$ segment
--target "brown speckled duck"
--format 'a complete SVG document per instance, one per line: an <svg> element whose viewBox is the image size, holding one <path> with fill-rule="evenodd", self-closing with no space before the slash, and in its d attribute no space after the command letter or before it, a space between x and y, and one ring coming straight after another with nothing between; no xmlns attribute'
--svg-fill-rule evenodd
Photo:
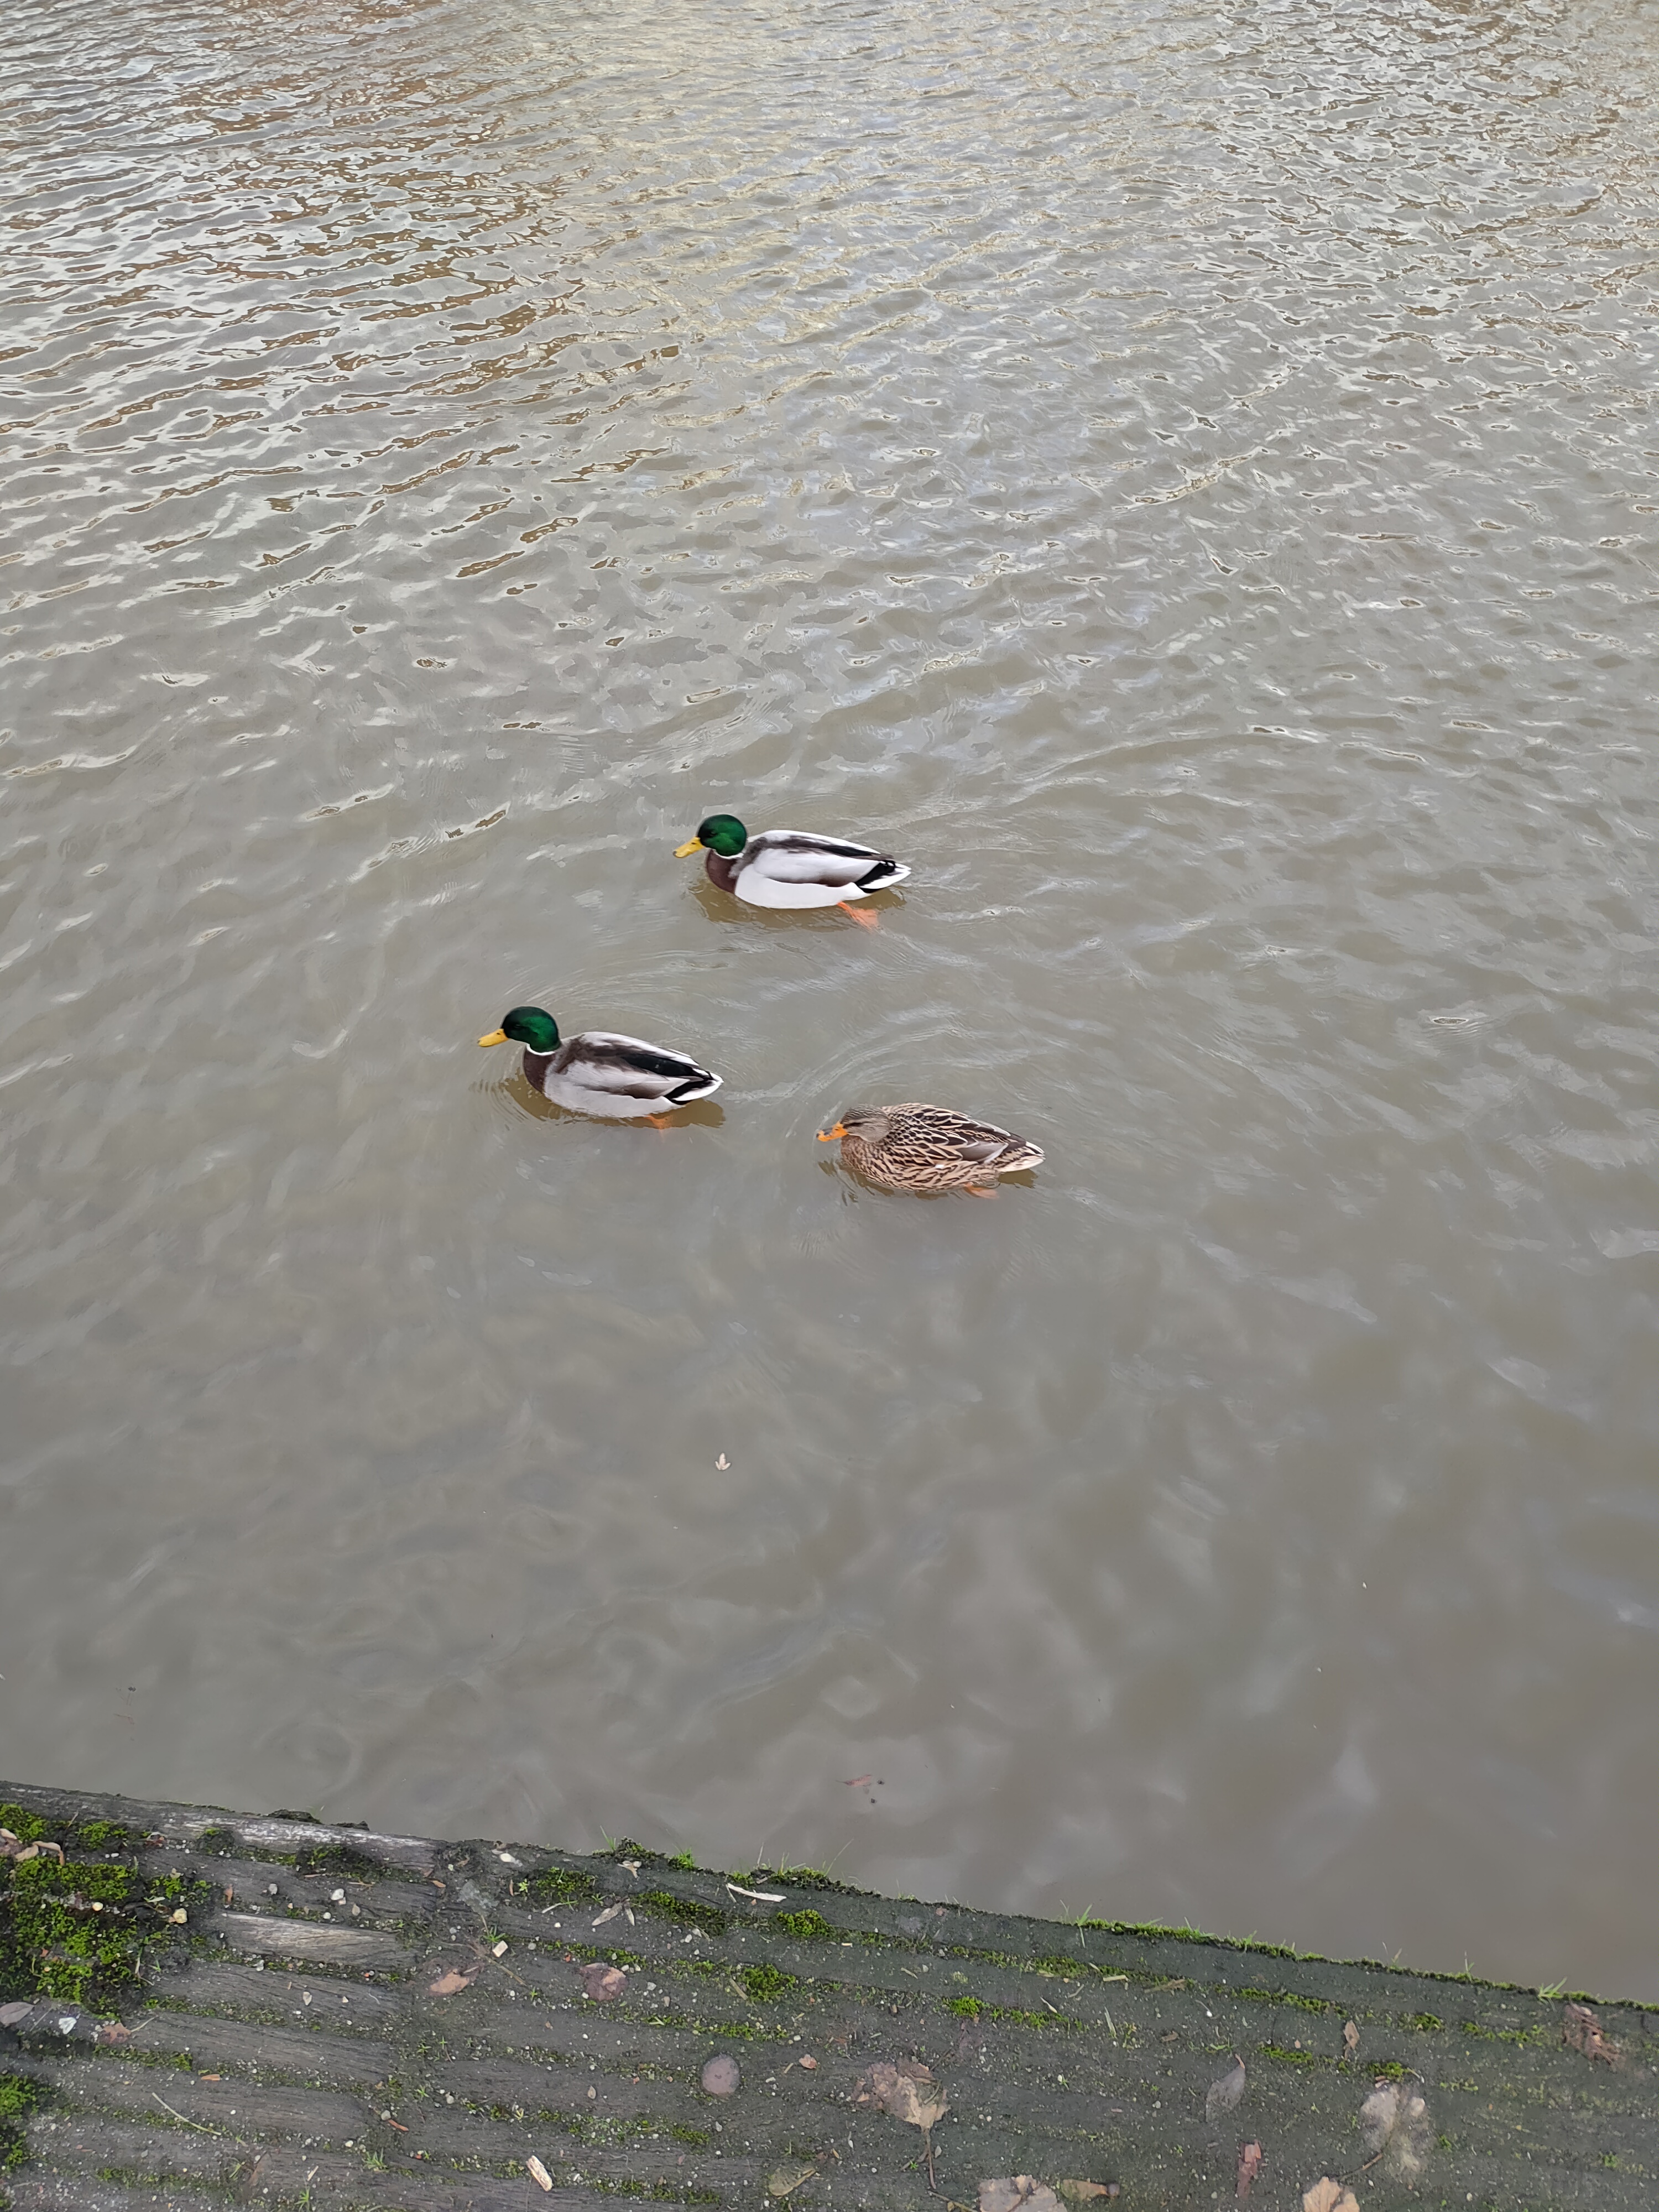
<svg viewBox="0 0 1659 2212"><path fill-rule="evenodd" d="M818 1132L819 1142L841 1141L843 1164L866 1180L883 1188L927 1193L961 1188L980 1196L991 1196L999 1176L1036 1167L1045 1157L1042 1149L1017 1134L937 1105L910 1101L882 1107L849 1107L830 1129Z"/></svg>

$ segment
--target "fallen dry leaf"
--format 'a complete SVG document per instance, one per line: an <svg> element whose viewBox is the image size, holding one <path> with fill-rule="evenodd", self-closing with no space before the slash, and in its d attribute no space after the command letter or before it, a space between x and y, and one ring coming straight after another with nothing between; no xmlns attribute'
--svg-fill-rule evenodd
<svg viewBox="0 0 1659 2212"><path fill-rule="evenodd" d="M1235 2054L1233 2063L1227 2072L1211 2085L1206 2098L1206 2114L1207 2121L1213 2122L1219 2114L1235 2107L1243 2096L1246 2085L1246 2073L1242 2059Z"/></svg>
<svg viewBox="0 0 1659 2212"><path fill-rule="evenodd" d="M873 1778L867 1774L862 1777L852 1778L845 1782L844 1786L857 1788L867 1786Z"/></svg>
<svg viewBox="0 0 1659 2212"><path fill-rule="evenodd" d="M0 1848L0 1855L12 1858L20 1864L50 1855L61 1865L64 1863L64 1856L62 1847L54 1842L42 1841L20 1847L19 1840L8 1831L3 1832L8 1839Z"/></svg>
<svg viewBox="0 0 1659 2212"><path fill-rule="evenodd" d="M978 2212L1017 2212L1017 2208L1026 2208L1026 2212L1060 2212L1059 2200L1052 2190L1028 2174L1006 2178L980 2180L978 2186Z"/></svg>
<svg viewBox="0 0 1659 2212"><path fill-rule="evenodd" d="M1603 2035L1597 2014L1589 2006L1571 2001L1564 2004L1562 2018L1562 2041L1590 2058L1613 2066L1619 2064L1619 2045Z"/></svg>
<svg viewBox="0 0 1659 2212"><path fill-rule="evenodd" d="M1343 2034L1345 2053L1350 2057L1357 2051L1359 2040L1359 2034L1355 2022L1349 2021L1344 2025Z"/></svg>
<svg viewBox="0 0 1659 2212"><path fill-rule="evenodd" d="M1360 2118L1363 2139L1373 2161L1386 2155L1389 2166L1410 2183L1421 2171L1427 2154L1430 2130L1425 2101L1416 2081L1409 2079L1401 2082L1380 2081L1361 2106Z"/></svg>
<svg viewBox="0 0 1659 2212"><path fill-rule="evenodd" d="M875 2062L861 2077L853 2100L855 2105L868 2106L920 2129L926 2136L950 2108L944 2089L935 2082L929 2069L918 2062L903 2062L896 2066L888 2062Z"/></svg>
<svg viewBox="0 0 1659 2212"><path fill-rule="evenodd" d="M772 2172L767 2181L768 2194L775 2197L786 2198L793 2191L817 2176L817 2169L815 2165L801 2161L785 2161Z"/></svg>
<svg viewBox="0 0 1659 2212"><path fill-rule="evenodd" d="M869 2106L919 2129L923 2136L930 2189L935 2185L930 2130L948 2112L949 2106L944 2089L935 2082L929 2069L920 2062L908 2061L896 2065L878 2060L860 2078L852 2102Z"/></svg>
<svg viewBox="0 0 1659 2212"><path fill-rule="evenodd" d="M526 2160L526 2170L532 2178L544 2192L550 2192L554 2185L550 2173L539 2158L532 2155Z"/></svg>
<svg viewBox="0 0 1659 2212"><path fill-rule="evenodd" d="M456 1969L451 1969L447 1971L428 1986L429 1994L442 1996L454 1994L468 1987L475 1978L475 1972L463 1972Z"/></svg>
<svg viewBox="0 0 1659 2212"><path fill-rule="evenodd" d="M1115 2182L1104 2184L1079 2179L1062 2179L1055 2185L1059 2195L1068 2203L1081 2203L1097 2198L1114 2199L1120 2194L1120 2185Z"/></svg>
<svg viewBox="0 0 1659 2212"><path fill-rule="evenodd" d="M1352 2191L1328 2177L1322 2177L1304 2193L1302 2203L1303 2212L1358 2212L1358 2203Z"/></svg>
<svg viewBox="0 0 1659 2212"><path fill-rule="evenodd" d="M803 2054L797 2062L804 2070L811 2071L817 2069L818 2062L815 2057L810 2054Z"/></svg>
<svg viewBox="0 0 1659 2212"><path fill-rule="evenodd" d="M1241 2146L1237 2172L1236 2195L1241 2200L1245 2197L1253 2181L1256 2179L1262 2163L1262 2151L1259 2142L1250 2141Z"/></svg>
<svg viewBox="0 0 1659 2212"><path fill-rule="evenodd" d="M580 1970L585 1997L599 2002L609 2001L622 1994L627 1984L624 1970L595 1960L584 1966Z"/></svg>
<svg viewBox="0 0 1659 2212"><path fill-rule="evenodd" d="M132 2039L134 2032L116 2020L100 2023L96 2039L100 2044L106 2045L123 2044Z"/></svg>
<svg viewBox="0 0 1659 2212"><path fill-rule="evenodd" d="M621 1915L626 1907L619 1902L609 1906L601 1911L591 1924L595 1929L605 1925Z"/></svg>

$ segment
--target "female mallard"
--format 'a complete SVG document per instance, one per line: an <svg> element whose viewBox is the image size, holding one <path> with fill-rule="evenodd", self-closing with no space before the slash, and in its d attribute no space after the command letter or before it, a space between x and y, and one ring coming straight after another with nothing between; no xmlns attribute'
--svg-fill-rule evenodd
<svg viewBox="0 0 1659 2212"><path fill-rule="evenodd" d="M774 908L813 908L839 905L866 927L875 927L876 915L856 913L849 902L906 880L909 867L862 845L797 831L774 830L750 836L741 822L726 814L707 817L692 839L676 849L677 859L706 848L706 874L717 887L755 905Z"/></svg>
<svg viewBox="0 0 1659 2212"><path fill-rule="evenodd" d="M477 1040L483 1048L512 1040L526 1045L522 1069L532 1087L553 1103L574 1112L611 1118L647 1118L661 1128L674 1109L708 1097L721 1085L721 1079L681 1054L627 1036L598 1031L583 1032L562 1044L556 1024L546 1012L529 1006L511 1009L497 1030Z"/></svg>
<svg viewBox="0 0 1659 2212"><path fill-rule="evenodd" d="M878 1108L858 1107L848 1109L830 1130L818 1132L818 1142L842 1140L843 1163L861 1177L884 1188L922 1192L963 1188L976 1195L990 1196L999 1176L1036 1167L1044 1159L1042 1149L1018 1135L936 1105L912 1101Z"/></svg>

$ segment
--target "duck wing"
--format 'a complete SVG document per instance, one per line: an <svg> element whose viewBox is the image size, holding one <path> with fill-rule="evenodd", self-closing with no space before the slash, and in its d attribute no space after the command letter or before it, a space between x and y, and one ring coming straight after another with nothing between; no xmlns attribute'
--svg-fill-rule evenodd
<svg viewBox="0 0 1659 2212"><path fill-rule="evenodd" d="M1018 1134L943 1108L918 1102L885 1109L893 1120L896 1138L902 1143L908 1139L935 1156L948 1156L1004 1172L1042 1163L1042 1150Z"/></svg>
<svg viewBox="0 0 1659 2212"><path fill-rule="evenodd" d="M738 874L771 885L824 887L842 894L850 890L872 890L904 879L910 872L907 866L866 845L795 831L780 830L763 832L750 840L738 862Z"/></svg>
<svg viewBox="0 0 1659 2212"><path fill-rule="evenodd" d="M555 1057L550 1072L593 1093L654 1103L665 1101L681 1103L709 1095L720 1086L722 1079L684 1054L623 1034L590 1031L570 1040Z"/></svg>

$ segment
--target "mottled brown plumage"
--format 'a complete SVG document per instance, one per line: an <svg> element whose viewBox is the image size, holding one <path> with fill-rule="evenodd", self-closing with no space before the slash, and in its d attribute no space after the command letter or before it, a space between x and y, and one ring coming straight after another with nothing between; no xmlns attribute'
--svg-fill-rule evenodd
<svg viewBox="0 0 1659 2212"><path fill-rule="evenodd" d="M819 1133L821 1141L841 1140L843 1164L868 1182L884 1188L927 1193L957 1188L988 1191L1001 1175L1036 1167L1045 1157L1040 1147L1000 1127L972 1119L945 1108L919 1101L847 1109L830 1130Z"/></svg>

